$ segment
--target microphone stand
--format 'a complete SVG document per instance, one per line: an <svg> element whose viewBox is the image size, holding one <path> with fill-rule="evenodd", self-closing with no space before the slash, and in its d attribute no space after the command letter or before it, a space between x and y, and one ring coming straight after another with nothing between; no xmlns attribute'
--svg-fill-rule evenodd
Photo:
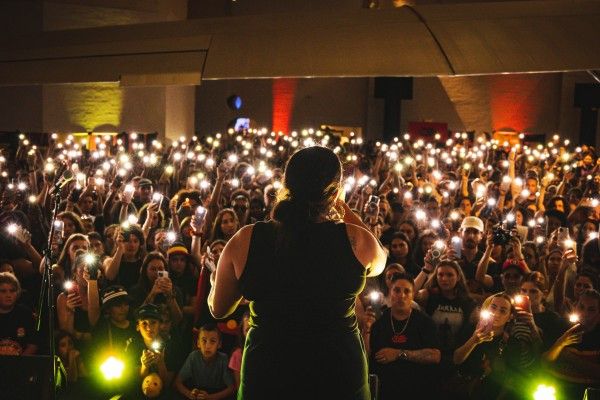
<svg viewBox="0 0 600 400"><path fill-rule="evenodd" d="M56 354L54 325L55 325L56 306L54 299L54 285L52 269L52 264L57 255L52 252L52 245L55 234L55 224L61 199L61 190L56 190L52 195L52 211L50 225L50 230L46 248L43 253L44 257L44 268L40 293L38 301L37 331L41 332L44 310L47 310L47 320L50 356L52 361L53 369L52 381L53 389L50 395L51 400L57 398L57 387L62 383L58 373L60 369L64 370L62 363Z"/></svg>

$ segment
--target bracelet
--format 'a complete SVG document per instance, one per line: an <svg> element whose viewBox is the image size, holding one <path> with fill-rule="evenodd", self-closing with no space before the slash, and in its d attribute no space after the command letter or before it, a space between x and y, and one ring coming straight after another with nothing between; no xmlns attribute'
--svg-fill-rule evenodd
<svg viewBox="0 0 600 400"><path fill-rule="evenodd" d="M424 267L420 270L424 273L428 275L434 272L432 271L434 270L428 270Z"/></svg>

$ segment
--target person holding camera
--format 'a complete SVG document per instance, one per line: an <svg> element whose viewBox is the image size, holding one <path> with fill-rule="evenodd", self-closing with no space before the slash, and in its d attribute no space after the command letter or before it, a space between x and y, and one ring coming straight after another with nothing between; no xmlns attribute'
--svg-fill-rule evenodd
<svg viewBox="0 0 600 400"><path fill-rule="evenodd" d="M151 252L145 257L141 267L141 273L138 283L132 287L131 291L132 302L135 307L147 304L152 304L159 305L163 304L167 305L171 314L174 323L177 324L182 320L183 295L180 289L174 285L169 276L167 269L167 261L161 253L157 252Z"/></svg>
<svg viewBox="0 0 600 400"><path fill-rule="evenodd" d="M107 279L109 281L123 285L127 289L131 289L135 283L139 281L141 267L145 256L145 239L142 229L137 225L123 224L115 230L116 244L116 250L113 256L106 259L103 264L103 272Z"/></svg>

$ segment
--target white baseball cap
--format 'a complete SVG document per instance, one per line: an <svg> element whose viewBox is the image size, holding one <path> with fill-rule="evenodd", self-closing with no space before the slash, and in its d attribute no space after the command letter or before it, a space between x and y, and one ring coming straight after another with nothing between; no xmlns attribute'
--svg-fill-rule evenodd
<svg viewBox="0 0 600 400"><path fill-rule="evenodd" d="M474 216L468 216L463 219L463 220L461 224L461 230L464 230L468 228L473 228L483 233L484 231L484 225L483 221L479 218Z"/></svg>

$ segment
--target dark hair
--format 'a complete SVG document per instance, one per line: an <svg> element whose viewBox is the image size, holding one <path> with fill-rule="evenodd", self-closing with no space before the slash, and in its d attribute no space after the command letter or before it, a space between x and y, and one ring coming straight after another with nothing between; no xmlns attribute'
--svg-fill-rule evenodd
<svg viewBox="0 0 600 400"><path fill-rule="evenodd" d="M127 228L120 227L122 235L123 234L125 241L128 241L131 235L136 236L140 244L136 257L139 259L143 259L146 254L146 250L145 239L144 234L140 226L136 224L132 224Z"/></svg>
<svg viewBox="0 0 600 400"><path fill-rule="evenodd" d="M65 243L57 261L56 264L61 266L63 269L65 279L71 278L72 274L72 265L71 261L69 257L69 249L73 241L83 241L87 242L89 247L89 241L86 235L79 233L75 233L70 236Z"/></svg>
<svg viewBox="0 0 600 400"><path fill-rule="evenodd" d="M103 242L102 236L98 232L92 231L87 234L88 240L97 240Z"/></svg>
<svg viewBox="0 0 600 400"><path fill-rule="evenodd" d="M560 222L560 226L563 227L569 226L567 224L567 218L564 212L559 211L555 209L550 209L545 212L545 216L548 218L555 218L559 220Z"/></svg>
<svg viewBox="0 0 600 400"><path fill-rule="evenodd" d="M600 306L600 292L595 289L586 289L580 296L579 301L584 297L596 300Z"/></svg>
<svg viewBox="0 0 600 400"><path fill-rule="evenodd" d="M147 291L149 291L151 287L151 284L147 276L147 271L149 263L154 260L161 260L163 263L166 270L168 266L167 260L163 254L157 251L153 251L146 255L140 268L140 275L138 281L138 285Z"/></svg>
<svg viewBox="0 0 600 400"><path fill-rule="evenodd" d="M219 329L218 328L217 324L213 323L207 323L203 325L202 325L199 330L199 337L201 331L210 332L216 332L220 340L221 338L221 333Z"/></svg>
<svg viewBox="0 0 600 400"><path fill-rule="evenodd" d="M533 283L542 293L546 294L547 290L547 282L546 278L544 274L538 271L532 271L531 273L525 276L521 284L528 282Z"/></svg>
<svg viewBox="0 0 600 400"><path fill-rule="evenodd" d="M80 218L78 215L72 212L68 211L64 211L57 215L58 220L59 219L64 219L62 218L68 219L72 222L75 227L75 233L82 233L84 232L84 228Z"/></svg>
<svg viewBox="0 0 600 400"><path fill-rule="evenodd" d="M580 277L584 277L588 278L591 282L594 289L598 289L598 277L596 271L589 267L585 266L580 269L580 270L576 275L575 281L576 280Z"/></svg>
<svg viewBox="0 0 600 400"><path fill-rule="evenodd" d="M410 274L406 273L395 273L391 275L391 280L390 280L392 284L399 280L405 280L409 282L413 288L414 290L414 281Z"/></svg>
<svg viewBox="0 0 600 400"><path fill-rule="evenodd" d="M392 246L392 242L397 239L403 241L407 244L408 250L406 257L406 259L407 263L412 260L413 250L413 246L411 241L408 237L407 235L402 232L395 232L392 236L389 241L390 251L390 258L392 257L391 250ZM408 266L404 265L405 269Z"/></svg>
<svg viewBox="0 0 600 400"><path fill-rule="evenodd" d="M468 287L466 278L458 262L451 260L446 259L440 261L436 267L434 272L425 284L425 288L429 291L440 291L439 283L437 279L437 273L439 269L443 267L447 267L451 268L456 272L457 276L457 282L454 288L454 292L457 297L462 300L470 298L470 293Z"/></svg>
<svg viewBox="0 0 600 400"><path fill-rule="evenodd" d="M280 223L286 230L301 230L320 216L327 213L335 204L341 179L342 167L337 155L330 149L319 146L314 146L299 150L291 156L286 165L284 181L284 187L279 192L277 202L273 211L273 218Z"/></svg>
<svg viewBox="0 0 600 400"><path fill-rule="evenodd" d="M211 242L216 240L221 239L225 240L226 238L221 228L221 224L224 214L231 214L235 222L237 222L238 228L240 227L240 223L236 213L232 208L226 208L219 211L216 216L212 226L211 235Z"/></svg>

